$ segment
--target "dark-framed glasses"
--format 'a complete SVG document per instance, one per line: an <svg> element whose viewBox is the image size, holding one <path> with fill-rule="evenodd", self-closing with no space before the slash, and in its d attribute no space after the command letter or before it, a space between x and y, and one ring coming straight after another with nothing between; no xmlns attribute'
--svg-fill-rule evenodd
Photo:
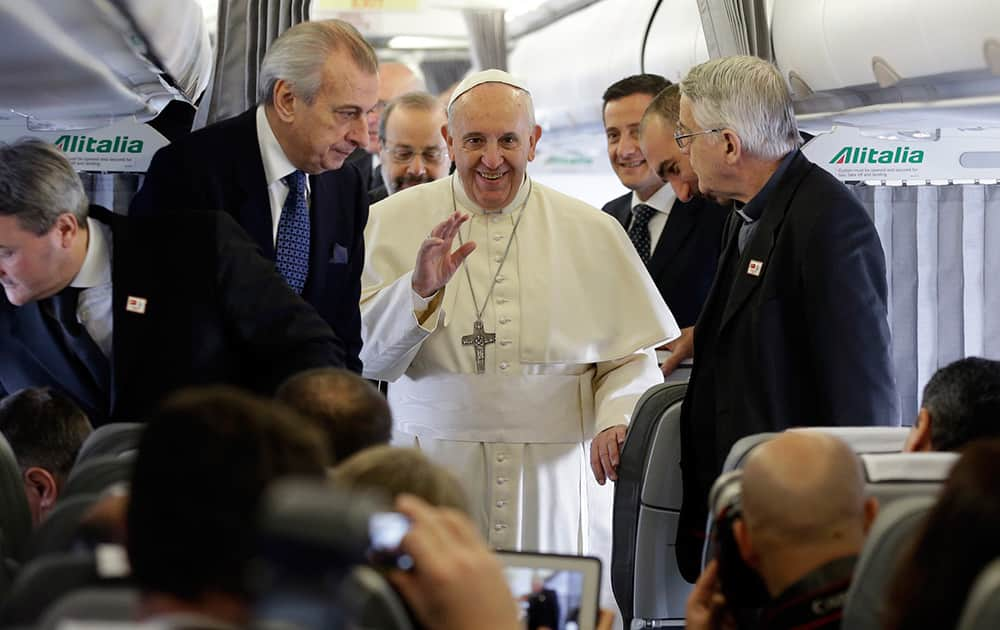
<svg viewBox="0 0 1000 630"><path fill-rule="evenodd" d="M446 152L444 148L440 147L429 147L425 148L421 151L417 151L411 147L403 146L397 146L389 149L389 155L392 161L398 164L408 164L419 154L425 163L439 163L444 159Z"/></svg>
<svg viewBox="0 0 1000 630"><path fill-rule="evenodd" d="M674 134L674 138L679 148L684 149L691 145L694 137L705 134L716 133L724 130L726 127L718 127L705 130L690 132L681 132L681 130Z"/></svg>

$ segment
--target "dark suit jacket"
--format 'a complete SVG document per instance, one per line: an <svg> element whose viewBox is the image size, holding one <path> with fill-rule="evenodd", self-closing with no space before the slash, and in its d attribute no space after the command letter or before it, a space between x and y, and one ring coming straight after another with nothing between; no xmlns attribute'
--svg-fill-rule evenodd
<svg viewBox="0 0 1000 630"><path fill-rule="evenodd" d="M368 191L369 204L373 205L384 199L388 197L388 192L384 184L381 185Z"/></svg>
<svg viewBox="0 0 1000 630"><path fill-rule="evenodd" d="M686 203L675 200L665 226L646 267L680 327L693 326L711 286L720 252L721 232L729 210L708 200L697 197ZM627 229L631 218L631 192L606 204L602 210L612 215Z"/></svg>
<svg viewBox="0 0 1000 630"><path fill-rule="evenodd" d="M728 224L719 270L695 330L695 362L680 419L684 497L677 551L681 570L689 581L697 577L702 541L696 535L704 530L708 491L733 443L747 435L795 426L872 425L899 425L899 411L891 360L890 335L887 319L887 285L884 252L872 221L852 193L835 178L796 152L768 199L755 232L740 257L736 244L740 220L735 214Z"/></svg>
<svg viewBox="0 0 1000 630"><path fill-rule="evenodd" d="M271 210L256 130L255 109L196 131L158 151L154 157L141 189L132 202L130 214L137 216L192 210L224 210L235 218L257 244L266 258L275 259ZM345 345L347 368L360 373L361 325L359 306L361 275L364 258L363 232L368 216L367 191L355 166L346 166L310 178L311 236L309 275L302 297L315 307Z"/></svg>
<svg viewBox="0 0 1000 630"><path fill-rule="evenodd" d="M292 292L239 226L223 213L195 213L145 218L123 217L93 205L90 215L112 225L113 338L111 395L108 401L83 379L53 337L37 301L15 308L0 293L0 396L27 387L52 385L74 398L97 425L106 419L144 420L162 397L186 385L233 384L269 397L284 379L306 368L343 365L343 346L315 311ZM143 314L129 311L126 307L130 296L147 300Z"/></svg>

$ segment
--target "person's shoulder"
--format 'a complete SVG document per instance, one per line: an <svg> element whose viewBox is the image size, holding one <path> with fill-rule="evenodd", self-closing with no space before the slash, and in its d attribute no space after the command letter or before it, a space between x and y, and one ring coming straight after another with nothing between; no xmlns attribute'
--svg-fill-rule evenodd
<svg viewBox="0 0 1000 630"><path fill-rule="evenodd" d="M623 207L627 207L631 205L632 192L628 192L620 196L609 201L603 205L601 209L606 213L613 214L619 209Z"/></svg>
<svg viewBox="0 0 1000 630"><path fill-rule="evenodd" d="M221 120L195 130L167 145L166 149L182 154L187 158L199 160L216 160L218 151L236 151L243 152L247 143L257 144L255 107L236 116Z"/></svg>
<svg viewBox="0 0 1000 630"><path fill-rule="evenodd" d="M620 228L620 224L617 219L610 214L601 210L582 200L533 180L532 185L535 190L534 194L540 194L543 200L543 206L547 211L555 214L558 220L563 220L592 227L602 227L606 229Z"/></svg>
<svg viewBox="0 0 1000 630"><path fill-rule="evenodd" d="M394 216L398 213L403 213L415 217L423 215L425 210L438 210L443 199L448 199L450 204L450 197L447 191L452 182L449 176L444 178L404 189L386 197L371 206L370 213L372 218Z"/></svg>

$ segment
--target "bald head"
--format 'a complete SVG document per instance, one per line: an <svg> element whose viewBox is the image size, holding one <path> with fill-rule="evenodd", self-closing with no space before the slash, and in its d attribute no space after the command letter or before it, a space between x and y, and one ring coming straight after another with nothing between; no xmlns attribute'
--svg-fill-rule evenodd
<svg viewBox="0 0 1000 630"><path fill-rule="evenodd" d="M379 89L378 96L379 100L386 103L408 92L420 91L424 89L424 81L410 67L403 63L397 62L387 62L379 65Z"/></svg>
<svg viewBox="0 0 1000 630"><path fill-rule="evenodd" d="M760 546L772 540L779 544L815 544L834 539L863 536L865 527L864 476L860 461L847 444L835 437L815 431L789 431L755 448L744 466L742 488L743 514L748 530Z"/></svg>

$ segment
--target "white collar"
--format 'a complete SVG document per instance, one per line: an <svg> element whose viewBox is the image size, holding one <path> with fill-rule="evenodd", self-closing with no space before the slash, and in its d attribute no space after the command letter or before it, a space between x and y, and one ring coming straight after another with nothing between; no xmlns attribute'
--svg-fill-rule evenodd
<svg viewBox="0 0 1000 630"><path fill-rule="evenodd" d="M630 208L634 209L637 204L644 204L653 208L660 212L669 212L676 198L672 188L669 184L664 183L658 191L645 201L640 201L637 193L633 191L631 199L631 204Z"/></svg>
<svg viewBox="0 0 1000 630"><path fill-rule="evenodd" d="M520 185L517 193L510 203L498 211L494 210L487 211L474 201L468 197L461 180L457 173L450 175L451 179L450 185L458 205L459 205L477 214L488 214L492 215L503 214L510 214L521 207L525 202L532 186L524 185L529 181L526 173Z"/></svg>
<svg viewBox="0 0 1000 630"><path fill-rule="evenodd" d="M264 105L258 105L256 112L256 124L258 141L265 173L266 183L268 187L282 179L297 169L289 160L280 145L267 119ZM307 177L307 191L309 186Z"/></svg>
<svg viewBox="0 0 1000 630"><path fill-rule="evenodd" d="M90 288L107 284L111 282L111 239L105 231L107 228L100 222L88 217L87 222L88 245L83 264L69 286L84 289Z"/></svg>

